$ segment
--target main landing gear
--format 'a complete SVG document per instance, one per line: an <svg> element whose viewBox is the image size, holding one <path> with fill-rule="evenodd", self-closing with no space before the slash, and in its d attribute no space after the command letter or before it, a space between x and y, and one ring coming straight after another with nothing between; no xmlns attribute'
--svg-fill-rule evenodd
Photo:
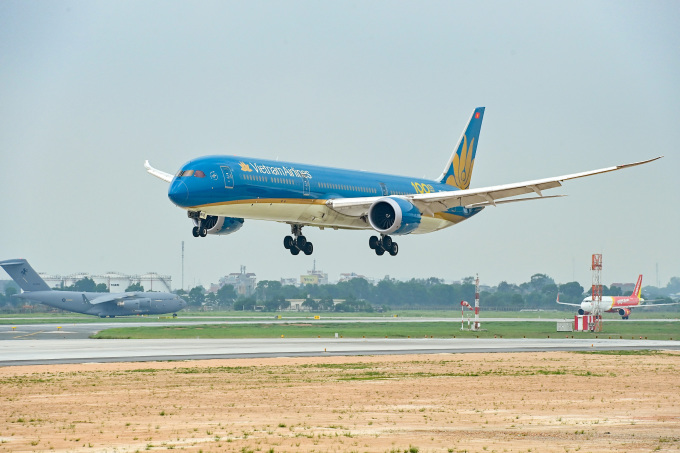
<svg viewBox="0 0 680 453"><path fill-rule="evenodd" d="M398 244L392 240L391 236L385 235L381 235L380 238L376 236L371 236L369 240L369 247L375 251L376 255L381 256L387 251L391 256L396 256L398 253Z"/></svg>
<svg viewBox="0 0 680 453"><path fill-rule="evenodd" d="M306 237L302 235L302 225L297 224L293 224L291 227L291 234L294 236L286 236L283 242L285 248L289 250L292 255L298 255L302 251L306 255L311 255L313 252L313 244L307 241Z"/></svg>

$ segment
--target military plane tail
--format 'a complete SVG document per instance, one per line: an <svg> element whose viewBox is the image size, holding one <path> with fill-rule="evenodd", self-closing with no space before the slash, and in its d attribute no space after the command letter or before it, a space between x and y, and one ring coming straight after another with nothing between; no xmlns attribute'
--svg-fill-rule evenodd
<svg viewBox="0 0 680 453"><path fill-rule="evenodd" d="M11 260L0 261L0 265L20 287L24 292L33 291L50 291L51 289L47 284L31 266L25 259L13 259Z"/></svg>

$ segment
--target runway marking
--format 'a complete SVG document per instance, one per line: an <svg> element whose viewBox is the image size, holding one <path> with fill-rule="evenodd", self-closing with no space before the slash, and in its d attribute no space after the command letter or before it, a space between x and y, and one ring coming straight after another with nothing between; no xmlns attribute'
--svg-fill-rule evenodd
<svg viewBox="0 0 680 453"><path fill-rule="evenodd" d="M22 338L38 334L43 333L45 333L45 331L37 331L29 334L16 336L12 338L19 339L17 338Z"/></svg>

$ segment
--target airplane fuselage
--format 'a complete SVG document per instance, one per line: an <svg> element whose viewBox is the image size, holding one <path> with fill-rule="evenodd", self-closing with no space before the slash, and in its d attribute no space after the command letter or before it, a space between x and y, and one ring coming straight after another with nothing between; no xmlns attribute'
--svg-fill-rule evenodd
<svg viewBox="0 0 680 453"><path fill-rule="evenodd" d="M591 296L584 299L581 303L579 314L588 314L594 312L596 307L599 307L599 312L618 313L627 318L632 308L638 307L644 303L644 299L633 296L602 296L602 299L599 303L592 300L592 296Z"/></svg>
<svg viewBox="0 0 680 453"><path fill-rule="evenodd" d="M170 184L168 195L174 204L189 211L200 211L210 215L275 221L330 228L371 229L371 225L365 217L344 215L329 208L326 203L329 199L392 196L458 190L455 187L432 180L334 168L234 156L207 156L192 160L183 165ZM460 206L423 216L417 229L412 233L426 233L442 229L468 219L483 208L467 208Z"/></svg>
<svg viewBox="0 0 680 453"><path fill-rule="evenodd" d="M21 293L15 297L40 303L67 311L103 317L126 316L132 315L172 313L180 310L186 306L185 302L174 294L157 292L144 292L136 293L135 297L119 301L112 301L100 303L89 302L107 293L64 291L32 291Z"/></svg>

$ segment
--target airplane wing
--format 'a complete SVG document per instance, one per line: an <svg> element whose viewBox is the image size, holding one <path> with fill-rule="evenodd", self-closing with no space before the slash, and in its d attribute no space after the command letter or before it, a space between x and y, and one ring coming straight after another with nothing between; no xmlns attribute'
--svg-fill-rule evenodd
<svg viewBox="0 0 680 453"><path fill-rule="evenodd" d="M636 306L632 307L635 308L649 308L661 306L677 305L680 304L680 302L672 302L674 303L654 304L643 304ZM663 299L659 299L657 300L661 300ZM647 302L649 301L644 301Z"/></svg>
<svg viewBox="0 0 680 453"><path fill-rule="evenodd" d="M559 299L559 293L556 300L556 303L564 305L572 306L581 308L581 304L576 304L560 302Z"/></svg>
<svg viewBox="0 0 680 453"><path fill-rule="evenodd" d="M562 186L563 181L614 171L647 163L660 159L663 155L652 159L595 170L548 178L517 183L485 187L484 188L448 191L420 194L402 195L398 197L410 201L424 214L429 215L455 207L472 207L495 206L505 203L550 198L543 195L542 191ZM326 202L327 206L336 211L349 216L359 216L366 215L371 205L384 196L372 197L331 199ZM523 195L533 193L538 196L506 200L502 199Z"/></svg>
<svg viewBox="0 0 680 453"><path fill-rule="evenodd" d="M108 293L110 294L105 294L88 301L92 304L99 304L109 302L122 300L135 298L137 293Z"/></svg>
<svg viewBox="0 0 680 453"><path fill-rule="evenodd" d="M148 160L146 160L144 164L144 166L147 170L147 172L156 177L167 182L171 182L173 178L173 175L167 173L157 169L151 166Z"/></svg>

